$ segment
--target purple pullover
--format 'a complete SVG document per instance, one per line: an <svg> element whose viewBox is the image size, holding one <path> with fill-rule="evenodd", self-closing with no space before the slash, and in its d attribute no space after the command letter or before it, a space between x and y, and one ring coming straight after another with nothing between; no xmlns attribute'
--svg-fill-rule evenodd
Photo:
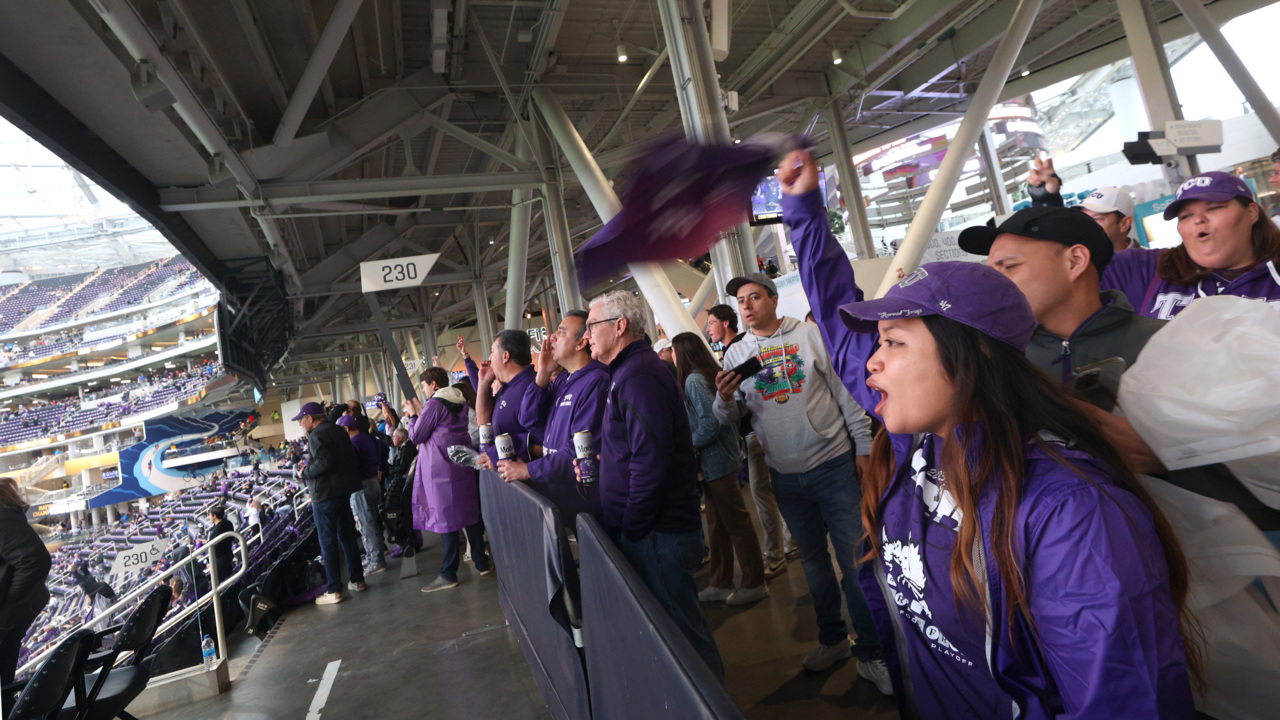
<svg viewBox="0 0 1280 720"><path fill-rule="evenodd" d="M544 457L529 462L528 469L534 483L566 484L575 491L576 482L573 461L575 454L573 435L581 431L591 432L594 449L599 453L601 425L609 380L609 368L602 363L593 360L573 374L564 371L546 388L539 388L536 383L530 383L524 396L519 417L520 422L534 434L544 439Z"/></svg>
<svg viewBox="0 0 1280 720"><path fill-rule="evenodd" d="M472 386L473 390L479 391L478 381L479 369L477 365L471 357L466 357L464 360L464 365L467 376Z"/></svg>
<svg viewBox="0 0 1280 720"><path fill-rule="evenodd" d="M701 526L699 493L696 477L698 470L687 413L679 396L673 376L648 342L637 340L627 345L609 365L610 381L602 427L599 490L602 507L602 524L612 532L620 531L633 541L639 541L651 532L680 533L697 531Z"/></svg>
<svg viewBox="0 0 1280 720"><path fill-rule="evenodd" d="M1170 319L1197 298L1224 295L1266 300L1280 312L1280 270L1273 261L1262 262L1233 281L1216 274L1192 287L1176 285L1161 278L1157 272L1157 264L1165 249L1152 249L1138 248L1123 251L1115 255L1103 273L1101 279L1101 290L1115 289L1125 294L1138 315L1166 320Z"/></svg>
<svg viewBox="0 0 1280 720"><path fill-rule="evenodd" d="M491 422L495 439L502 434L509 434L514 442L515 457L527 462L529 458L528 448L530 431L520 420L520 409L528 387L535 384L536 372L533 365L528 365L507 383L503 385L493 399ZM488 447L483 449L496 468L498 459L496 447Z"/></svg>
<svg viewBox="0 0 1280 720"><path fill-rule="evenodd" d="M368 433L361 432L351 437L352 446L355 451L358 471L358 476L361 480L378 477L380 471L382 467L382 455L379 447L380 443Z"/></svg>
<svg viewBox="0 0 1280 720"><path fill-rule="evenodd" d="M991 536L999 479L991 480L977 503L982 543L972 549L984 563L990 607L986 634L970 615L957 613L949 573L950 554L962 516L947 493L937 457L942 443L931 435L923 436L917 449L911 436L889 435L898 469L881 499L882 523L875 529L884 552L860 568L859 577L882 639L883 650L903 717L1086 718L1193 718L1195 713L1176 610L1169 589L1167 568L1150 513L1135 496L1118 488L1098 461L1060 445L1053 448L1077 467L1079 474L1050 457L1036 440L1027 444L1023 498L1015 522L1015 542L1021 550L1034 628L1015 610L1010 628L1003 581L994 563ZM871 412L879 395L866 386L867 362L879 343L877 335L852 332L839 318L837 307L863 299L847 257L831 235L822 200L817 191L800 196L783 195L783 219L791 228L803 285L836 369L855 399ZM968 424L957 429L973 443L982 443L981 428Z"/></svg>

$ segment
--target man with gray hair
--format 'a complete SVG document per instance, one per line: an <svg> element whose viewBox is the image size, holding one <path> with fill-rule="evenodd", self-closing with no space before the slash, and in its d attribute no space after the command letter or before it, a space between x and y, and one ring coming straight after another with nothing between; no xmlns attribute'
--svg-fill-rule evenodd
<svg viewBox="0 0 1280 720"><path fill-rule="evenodd" d="M723 681L724 668L711 628L699 605L693 572L703 558L699 493L696 476L698 471L687 414L673 378L644 336L646 308L641 299L626 291L614 291L597 298L591 305L585 329L595 359L609 366L610 377L602 423L599 484L603 526L615 537L619 548L713 673Z"/></svg>

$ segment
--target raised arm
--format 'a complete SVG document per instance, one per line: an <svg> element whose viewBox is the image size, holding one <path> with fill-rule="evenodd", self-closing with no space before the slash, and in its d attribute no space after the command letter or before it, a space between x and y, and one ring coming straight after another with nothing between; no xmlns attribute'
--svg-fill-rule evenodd
<svg viewBox="0 0 1280 720"><path fill-rule="evenodd" d="M795 151L785 158L778 172L783 194L782 203L784 221L791 230L792 245L797 254L802 286L830 354L831 364L856 402L870 413L878 400L865 383L867 376L866 363L876 349L878 335L853 332L841 320L837 311L838 306L863 300L863 291L857 286L850 262L830 231L828 218L819 187L816 163L807 151Z"/></svg>

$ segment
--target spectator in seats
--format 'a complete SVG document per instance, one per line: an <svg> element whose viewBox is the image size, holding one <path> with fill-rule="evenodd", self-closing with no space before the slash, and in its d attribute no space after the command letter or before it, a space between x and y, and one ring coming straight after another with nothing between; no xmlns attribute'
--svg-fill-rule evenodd
<svg viewBox="0 0 1280 720"><path fill-rule="evenodd" d="M94 617L102 620L96 626L97 631L105 629L109 623L110 618L103 616L103 612L116 602L116 594L113 588L106 583L98 580L92 574L88 563L82 561L73 569L73 580L92 604ZM121 527L126 527L122 519L119 523Z"/></svg>
<svg viewBox="0 0 1280 720"><path fill-rule="evenodd" d="M213 553L218 573L219 582L225 581L233 572L233 541L223 541L213 546ZM226 519L226 513L224 508L219 505L210 510L208 518L212 526L209 537L210 543L215 538L225 533L233 532L235 528L231 522Z"/></svg>
<svg viewBox="0 0 1280 720"><path fill-rule="evenodd" d="M691 333L680 333L672 340L678 381L692 433L692 440L702 474L710 557L709 584L698 596L701 602L722 602L730 606L747 605L769 597L758 537L743 500L739 480L739 470L743 453L736 427L721 424L714 412L714 381L721 368L701 336ZM742 589L734 590L734 552L742 570Z"/></svg>
<svg viewBox="0 0 1280 720"><path fill-rule="evenodd" d="M365 585L354 521L350 505L350 496L363 490L354 448L349 437L342 429L327 419L323 406L316 402L307 402L293 418L308 435L310 462L297 471L297 476L306 482L312 498L311 504L326 574L326 592L315 601L319 605L335 604L343 600L339 560L339 546L346 557L350 589L356 592L365 591Z"/></svg>
<svg viewBox="0 0 1280 720"><path fill-rule="evenodd" d="M426 594L456 588L459 582L457 573L461 562L460 533L465 530L471 549L472 561L480 575L486 576L494 572L484 544L484 528L480 514L480 498L476 470L454 464L449 457L447 448L457 445L472 447L467 429L467 406L461 392L449 386L449 374L440 368L430 367L421 372L420 381L425 403L419 399L406 399L403 408L409 432L409 440L417 446L419 454L414 481L413 506L414 528L437 533L441 536L443 559L439 576L421 590Z"/></svg>
<svg viewBox="0 0 1280 720"><path fill-rule="evenodd" d="M844 253L831 234L818 183L818 166L807 151L785 157L778 171L784 214L799 261L801 280L841 378L858 400L881 417L861 506L868 529L860 579L874 605L877 628L885 639L885 662L902 710L924 717L1192 717L1191 677L1197 677L1198 655L1186 639L1187 565L1167 522L1107 439L1058 386L1032 367L1023 354L1038 323L1027 300L1008 278L980 264L960 262L928 263L910 274L879 300L864 302Z"/></svg>
<svg viewBox="0 0 1280 720"><path fill-rule="evenodd" d="M0 687L13 682L23 639L28 630L50 599L45 583L52 566L52 559L42 540L28 522L26 515L28 507L15 480L0 476ZM0 691L0 716L7 716L10 693Z"/></svg>
<svg viewBox="0 0 1280 720"><path fill-rule="evenodd" d="M738 426L740 437L744 440L745 454L744 463L753 501L759 518L764 541L766 580L787 572L786 556L795 550L792 540L779 511L772 487L772 481L765 458L765 454L752 429L749 414L745 412ZM745 336L739 330L737 311L727 304L718 304L709 309L705 329L713 344L721 347L718 356L722 359L729 348Z"/></svg>
<svg viewBox="0 0 1280 720"><path fill-rule="evenodd" d="M712 672L723 683L724 668L711 628L699 605L693 573L703 558L696 464L687 414L681 404L676 382L648 343L643 341L646 311L643 301L632 293L614 290L592 302L586 327L593 358L609 366L610 380L601 432L601 447L598 482L602 508L601 524L614 536L619 548Z"/></svg>
<svg viewBox="0 0 1280 720"><path fill-rule="evenodd" d="M1140 315L1168 319L1199 297L1229 295L1266 300L1280 311L1280 230L1265 216L1246 183L1230 173L1210 172L1195 176L1181 185L1164 212L1165 220L1175 219L1183 244L1171 249L1137 249L1117 254L1102 277L1101 287L1123 291Z"/></svg>
<svg viewBox="0 0 1280 720"><path fill-rule="evenodd" d="M392 434L392 450L390 456L390 480L387 486L389 494L396 486L403 487L402 496L399 500L399 508L404 509L412 509L414 463L418 455L417 446L410 441L407 426L397 426ZM400 537L410 537L415 549L421 549L422 545L421 532L414 529L412 513L402 511L400 515L402 521ZM402 556L405 551L405 545L397 545L391 552L390 556L394 558ZM389 495L388 504L393 500Z"/></svg>
<svg viewBox="0 0 1280 720"><path fill-rule="evenodd" d="M246 533L250 535L262 535L262 506L259 496L254 496L246 506L246 514L244 526Z"/></svg>
<svg viewBox="0 0 1280 720"><path fill-rule="evenodd" d="M383 459L379 442L365 431L368 421L364 416L346 415L338 419L337 424L346 430L356 454L358 473L364 490L351 496L352 511L359 524L365 550L364 573L366 577L386 571L385 555L386 549L383 539L383 530L379 513L382 496Z"/></svg>
<svg viewBox="0 0 1280 720"><path fill-rule="evenodd" d="M1135 219L1135 207L1131 192L1119 187L1107 186L1096 189L1083 201L1072 209L1083 213L1091 218L1103 229L1116 252L1140 246L1132 236ZM1052 159L1036 157L1028 177L1028 190L1034 207L1064 207L1065 203L1060 193L1061 180L1054 170Z"/></svg>
<svg viewBox="0 0 1280 720"><path fill-rule="evenodd" d="M529 335L520 331L508 329L499 332L492 344L490 358L486 365L480 368L477 396L477 420L479 424L491 424L495 438L504 434L511 436L515 450L513 458L529 462L529 430L519 421L520 407L529 387L535 379ZM480 459L482 467L495 470L498 460L496 448L488 448ZM503 384L500 390L492 392L492 384L495 380Z"/></svg>
<svg viewBox="0 0 1280 720"><path fill-rule="evenodd" d="M717 378L716 416L726 424L737 424L744 409L751 412L753 429L765 453L778 506L799 549L819 624L819 643L803 662L809 671L821 672L854 653L867 679L876 680L878 642L868 606L857 581L855 547L864 530L856 510L860 495L859 476L865 471L870 445L870 422L865 412L856 404L834 372L818 328L790 317L777 317L777 291L773 281L759 274L731 279L726 290L738 299L740 312L750 332L724 355L724 369ZM741 378L731 370L754 357L764 368L751 378ZM841 588L858 639L852 647L841 609ZM828 549L829 536L843 577L837 580Z"/></svg>
<svg viewBox="0 0 1280 720"><path fill-rule="evenodd" d="M562 522L572 529L577 513L584 512L600 517L598 486L577 483L572 462L576 458L574 435L579 432L590 432L593 447L598 454L601 438L601 426L609 380L609 368L591 357L590 345L585 336L587 313L579 309L567 313L556 330L542 344L535 381L527 389L521 405L520 422L544 440L544 456L526 463L520 460L501 461L498 470L505 481L525 481L559 507ZM561 370L560 374L552 381L551 376Z"/></svg>

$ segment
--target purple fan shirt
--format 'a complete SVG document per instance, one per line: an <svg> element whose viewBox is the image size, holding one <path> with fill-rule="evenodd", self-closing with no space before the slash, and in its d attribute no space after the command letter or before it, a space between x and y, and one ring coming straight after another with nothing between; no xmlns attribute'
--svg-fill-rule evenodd
<svg viewBox="0 0 1280 720"><path fill-rule="evenodd" d="M529 386L534 384L536 373L533 365L528 365L500 389L493 399L491 422L495 439L502 434L510 435L513 441L516 458L527 462L529 458L528 448L530 431L520 420L520 408ZM488 447L484 450L496 468L498 459L496 447Z"/></svg>
<svg viewBox="0 0 1280 720"><path fill-rule="evenodd" d="M1165 249L1134 248L1116 254L1103 273L1101 280L1101 290L1115 289L1125 294L1139 315L1166 320L1170 319L1197 298L1223 295L1265 300L1280 312L1280 270L1273 261L1262 263L1233 280L1216 274L1191 287L1176 285L1161 278L1157 272L1157 264Z"/></svg>

